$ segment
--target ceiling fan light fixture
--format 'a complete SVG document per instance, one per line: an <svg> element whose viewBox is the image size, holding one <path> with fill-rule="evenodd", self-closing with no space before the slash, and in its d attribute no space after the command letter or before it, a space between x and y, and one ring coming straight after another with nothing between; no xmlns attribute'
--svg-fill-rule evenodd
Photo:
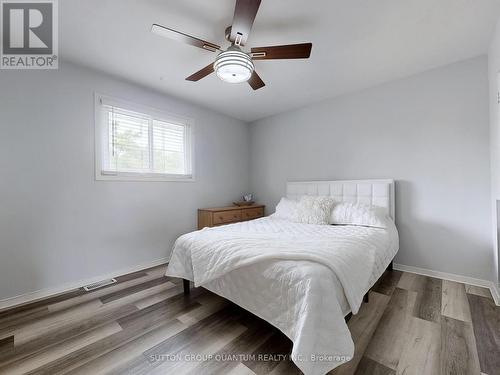
<svg viewBox="0 0 500 375"><path fill-rule="evenodd" d="M217 75L222 81L230 83L241 83L249 80L254 70L254 65L249 54L242 52L237 46L231 46L227 50L220 53L215 60L213 67Z"/></svg>

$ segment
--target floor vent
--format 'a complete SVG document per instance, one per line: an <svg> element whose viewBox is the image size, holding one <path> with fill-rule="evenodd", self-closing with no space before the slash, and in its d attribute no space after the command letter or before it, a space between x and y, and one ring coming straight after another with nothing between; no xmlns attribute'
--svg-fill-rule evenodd
<svg viewBox="0 0 500 375"><path fill-rule="evenodd" d="M84 286L83 289L86 291L90 291L109 285L116 283L116 279L112 278L113 279L109 279L100 281Z"/></svg>

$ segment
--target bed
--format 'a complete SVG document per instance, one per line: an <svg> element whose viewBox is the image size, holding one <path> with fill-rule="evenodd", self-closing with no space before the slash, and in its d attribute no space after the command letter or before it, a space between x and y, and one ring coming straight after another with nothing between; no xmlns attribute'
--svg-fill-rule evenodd
<svg viewBox="0 0 500 375"><path fill-rule="evenodd" d="M213 228L207 228L181 236L176 242L167 271L167 275L191 281L233 302L277 327L293 342L291 358L306 375L324 374L352 358L354 351L354 345L344 317L358 312L364 296L390 265L399 247L398 232L392 220L386 229L346 225L323 225L301 224L270 217ZM330 196L337 202L359 202L383 208L393 221L395 216L394 180L363 180L354 181L288 182L286 188L286 197L297 198L303 195Z"/></svg>

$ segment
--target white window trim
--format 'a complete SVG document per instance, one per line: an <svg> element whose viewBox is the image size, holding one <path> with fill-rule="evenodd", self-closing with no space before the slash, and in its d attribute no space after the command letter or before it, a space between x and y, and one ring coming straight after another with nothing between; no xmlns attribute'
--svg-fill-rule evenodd
<svg viewBox="0 0 500 375"><path fill-rule="evenodd" d="M95 147L94 151L95 161L95 179L98 181L138 181L161 182L195 182L195 149L194 145L195 141L194 135L195 133L194 120L190 118L181 116L165 111L141 105L95 92L94 95L94 123L94 131ZM113 103L115 105L129 110L156 116L164 121L175 124L187 125L189 127L188 140L189 151L191 156L190 160L191 166L191 176L189 177L178 175L155 173L125 172L110 172L102 171L102 144L103 138L101 134L103 130L101 120L101 104L102 100Z"/></svg>

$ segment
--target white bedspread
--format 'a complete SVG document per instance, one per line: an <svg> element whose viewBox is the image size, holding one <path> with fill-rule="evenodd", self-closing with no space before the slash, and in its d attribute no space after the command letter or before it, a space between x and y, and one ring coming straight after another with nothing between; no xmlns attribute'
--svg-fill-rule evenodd
<svg viewBox="0 0 500 375"><path fill-rule="evenodd" d="M398 250L398 238L396 229L392 225L388 230L367 227L317 225L293 223L278 219L264 218L256 220L193 232L180 237L176 242L166 275L189 279L229 299L271 323L284 332L293 342L292 359L306 375L324 374L352 357L354 346L348 329L344 320L346 300L351 311L357 314L363 296L381 274Z"/></svg>

